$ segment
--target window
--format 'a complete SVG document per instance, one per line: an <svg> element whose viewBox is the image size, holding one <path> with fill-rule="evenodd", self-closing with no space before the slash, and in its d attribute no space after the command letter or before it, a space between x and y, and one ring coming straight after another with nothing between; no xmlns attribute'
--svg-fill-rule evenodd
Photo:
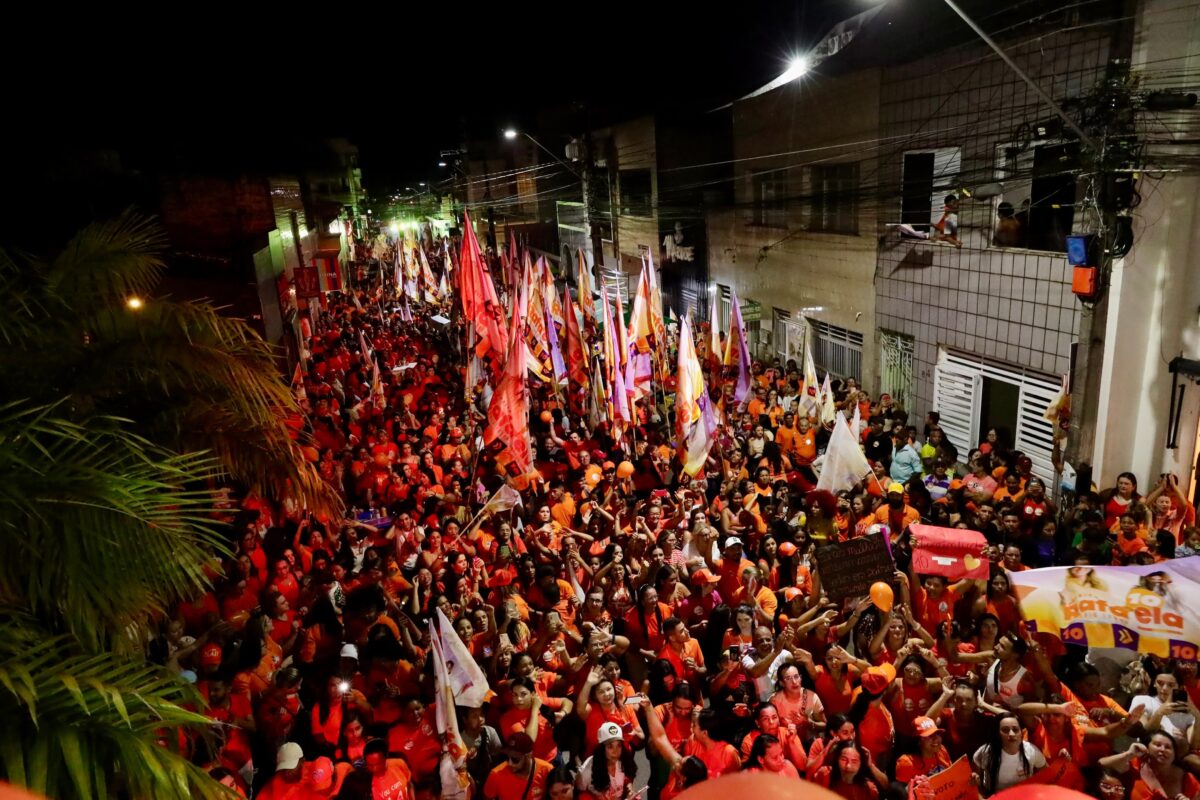
<svg viewBox="0 0 1200 800"><path fill-rule="evenodd" d="M944 203L944 197L956 188L961 159L961 148L953 147L929 150L905 152L903 161L901 222L923 232L929 232L932 223L940 218Z"/></svg>
<svg viewBox="0 0 1200 800"><path fill-rule="evenodd" d="M652 177L649 169L619 170L619 179L620 213L627 216L646 217L652 216L653 199L652 194Z"/></svg>
<svg viewBox="0 0 1200 800"><path fill-rule="evenodd" d="M915 349L915 340L911 337L903 334L880 330L880 393L889 393L897 404L906 409L912 408L913 394L913 361Z"/></svg>
<svg viewBox="0 0 1200 800"><path fill-rule="evenodd" d="M786 207L787 175L781 170L770 170L751 174L752 181L754 209L753 224L771 227L786 227Z"/></svg>
<svg viewBox="0 0 1200 800"><path fill-rule="evenodd" d="M719 302L720 330L727 332L730 330L731 322L731 291L730 287L718 284L719 294Z"/></svg>
<svg viewBox="0 0 1200 800"><path fill-rule="evenodd" d="M791 315L789 311L773 308L773 335L774 355L785 365L789 355L789 336L791 329L790 321Z"/></svg>
<svg viewBox="0 0 1200 800"><path fill-rule="evenodd" d="M1065 237L1072 232L1076 197L1076 174L1079 169L1078 145L1074 143L1034 142L998 146L996 153L996 179L1003 191L997 198L992 228L992 245L1000 247L1020 247L1062 253L1066 249Z"/></svg>
<svg viewBox="0 0 1200 800"><path fill-rule="evenodd" d="M809 230L830 233L857 234L858 210L859 164L853 163L815 166L810 168L810 176L812 191L812 211Z"/></svg>
<svg viewBox="0 0 1200 800"><path fill-rule="evenodd" d="M806 317L812 336L812 349L814 363L819 370L843 378L852 377L861 382L862 366L863 334Z"/></svg>

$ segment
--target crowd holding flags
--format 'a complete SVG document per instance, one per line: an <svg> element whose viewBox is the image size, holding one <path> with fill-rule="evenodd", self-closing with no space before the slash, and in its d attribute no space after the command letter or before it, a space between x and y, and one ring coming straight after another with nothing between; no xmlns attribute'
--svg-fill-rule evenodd
<svg viewBox="0 0 1200 800"><path fill-rule="evenodd" d="M621 290L600 278L599 292L593 289L593 271L581 250L574 265L562 264L563 293L559 295L555 275L544 256L536 256L513 237L499 259L503 302L467 217L456 272L461 310L468 329L468 373L474 386L485 382L493 387L484 440L511 480L532 472L532 448L528 433L529 381L547 385L566 414L588 418L593 426L606 422L613 436L631 450L641 425L653 415L674 413L675 444L686 472L695 476L704 465L726 409L726 396L741 409L752 399L751 355L739 299L732 294L729 328L722 337L717 294L712 297L709 329L697 346L690 316L670 324L680 330L677 345L667 328L658 274L651 258L644 258L627 318ZM801 410L829 426L835 423L835 403L828 374L821 385L810 351L806 347ZM448 253L440 287L427 271L427 259L417 253L427 298L442 299L450 260ZM856 472L861 465L847 452L838 451L835 473ZM843 419L833 430L848 441L856 438L853 427ZM674 382L673 404L666 389ZM506 326L501 319L506 308L510 318ZM672 356L676 374L670 379Z"/></svg>

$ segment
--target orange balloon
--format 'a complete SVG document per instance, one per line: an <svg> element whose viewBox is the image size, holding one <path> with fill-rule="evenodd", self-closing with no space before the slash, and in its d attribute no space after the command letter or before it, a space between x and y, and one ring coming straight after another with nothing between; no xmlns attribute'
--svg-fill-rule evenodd
<svg viewBox="0 0 1200 800"><path fill-rule="evenodd" d="M552 412L548 410L541 411L540 417L541 421L548 424L553 421L553 416Z"/></svg>
<svg viewBox="0 0 1200 800"><path fill-rule="evenodd" d="M634 472L634 467L632 463L628 461L622 461L617 467L617 474L619 478L624 479L631 477Z"/></svg>
<svg viewBox="0 0 1200 800"><path fill-rule="evenodd" d="M1061 786L1050 784L1035 784L1023 783L998 793L992 796L994 800L1084 800L1088 795Z"/></svg>
<svg viewBox="0 0 1200 800"><path fill-rule="evenodd" d="M44 796L32 793L24 789L16 787L2 781L0 781L0 800L44 800Z"/></svg>
<svg viewBox="0 0 1200 800"><path fill-rule="evenodd" d="M794 800L799 797L805 800L840 800L839 795L810 782L761 771L730 773L715 779L703 781L687 789L678 796L678 800L727 800L731 797L752 797L758 800Z"/></svg>
<svg viewBox="0 0 1200 800"><path fill-rule="evenodd" d="M880 580L870 587L870 597L873 603L878 609L884 613L890 612L894 604L894 594L893 590L889 584Z"/></svg>

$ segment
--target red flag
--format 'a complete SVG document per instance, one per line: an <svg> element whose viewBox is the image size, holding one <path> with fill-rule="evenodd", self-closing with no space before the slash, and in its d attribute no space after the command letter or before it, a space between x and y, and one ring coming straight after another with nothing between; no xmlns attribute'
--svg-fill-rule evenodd
<svg viewBox="0 0 1200 800"><path fill-rule="evenodd" d="M590 383L588 360L575 307L571 298L569 287L565 287L564 292L563 305L566 327L566 348L569 395L573 397L585 391Z"/></svg>
<svg viewBox="0 0 1200 800"><path fill-rule="evenodd" d="M511 323L507 339L509 347L503 373L493 395L488 411L488 423L484 436L486 446L494 455L503 472L513 479L527 474L532 470L532 454L528 426L528 405L525 382L526 363L525 359L526 347L523 334L525 297L514 303Z"/></svg>
<svg viewBox="0 0 1200 800"><path fill-rule="evenodd" d="M489 269L482 255L468 214L464 211L464 233L461 256L463 309L465 317L475 327L479 340L476 351L481 358L490 352L496 361L503 360L508 350L508 338L504 328L501 307Z"/></svg>

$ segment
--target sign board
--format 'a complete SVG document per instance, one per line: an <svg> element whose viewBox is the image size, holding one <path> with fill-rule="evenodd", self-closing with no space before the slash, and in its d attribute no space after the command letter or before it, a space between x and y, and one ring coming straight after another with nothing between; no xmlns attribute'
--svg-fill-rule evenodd
<svg viewBox="0 0 1200 800"><path fill-rule="evenodd" d="M912 524L908 530L911 536L913 571L921 575L939 575L952 582L963 579L988 580L990 565L988 560L983 554L988 542L983 534L975 531L946 528L921 524Z"/></svg>
<svg viewBox="0 0 1200 800"><path fill-rule="evenodd" d="M868 594L872 584L881 581L892 584L895 567L888 543L880 533L874 533L845 542L829 544L816 549L821 586L835 603L849 597L860 597Z"/></svg>
<svg viewBox="0 0 1200 800"><path fill-rule="evenodd" d="M976 800L979 796L978 790L971 782L972 770L966 756L962 756L949 767L923 780L914 779L910 786L910 797L916 800Z"/></svg>
<svg viewBox="0 0 1200 800"><path fill-rule="evenodd" d="M740 303L740 307L743 323L757 322L762 320L762 304L756 301L747 301Z"/></svg>
<svg viewBox="0 0 1200 800"><path fill-rule="evenodd" d="M320 289L318 271L316 267L299 267L294 270L293 275L296 289L298 297L314 297L320 295Z"/></svg>

